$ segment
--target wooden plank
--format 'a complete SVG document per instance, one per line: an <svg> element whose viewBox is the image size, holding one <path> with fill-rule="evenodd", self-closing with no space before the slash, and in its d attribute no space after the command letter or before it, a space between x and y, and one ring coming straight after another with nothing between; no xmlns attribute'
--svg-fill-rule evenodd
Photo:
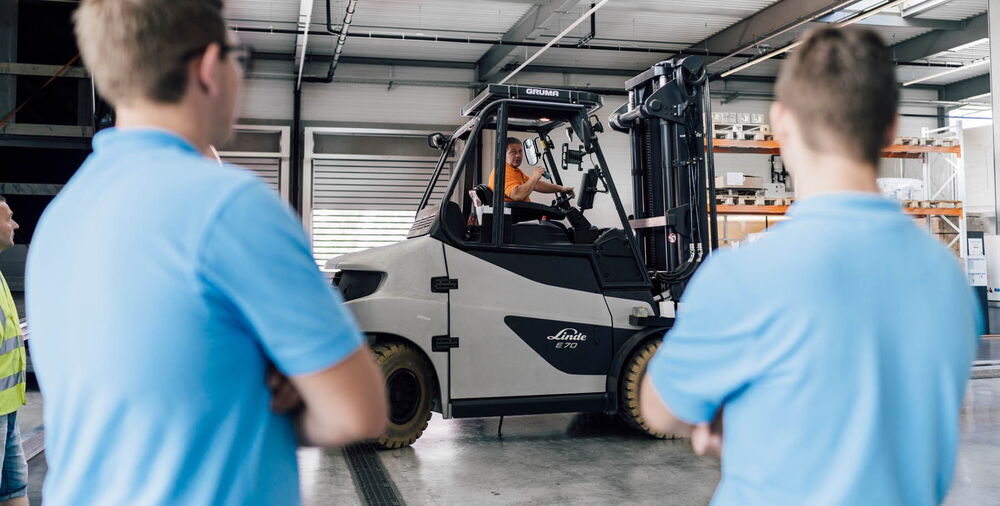
<svg viewBox="0 0 1000 506"><path fill-rule="evenodd" d="M717 214L741 214L764 215L784 215L790 206L777 206L751 205L717 205Z"/></svg>
<svg viewBox="0 0 1000 506"><path fill-rule="evenodd" d="M790 206L770 206L748 205L717 205L717 214L736 214L759 215L784 215ZM912 216L962 216L963 212L963 208L904 208L904 212Z"/></svg>
<svg viewBox="0 0 1000 506"><path fill-rule="evenodd" d="M769 154L780 154L780 146L777 141L770 140L766 141L756 141L725 139L715 139L714 144L714 151L720 153L746 153ZM883 150L882 156L886 158L919 158L926 153L950 153L961 157L961 146L932 146L910 145L891 145Z"/></svg>

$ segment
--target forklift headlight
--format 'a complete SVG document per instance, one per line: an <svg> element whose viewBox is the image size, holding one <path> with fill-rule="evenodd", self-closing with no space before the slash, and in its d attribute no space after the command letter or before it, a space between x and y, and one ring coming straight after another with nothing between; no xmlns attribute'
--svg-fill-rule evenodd
<svg viewBox="0 0 1000 506"><path fill-rule="evenodd" d="M337 273L334 277L333 281L341 293L345 302L368 296L376 292L385 278L385 273L376 271L343 270Z"/></svg>

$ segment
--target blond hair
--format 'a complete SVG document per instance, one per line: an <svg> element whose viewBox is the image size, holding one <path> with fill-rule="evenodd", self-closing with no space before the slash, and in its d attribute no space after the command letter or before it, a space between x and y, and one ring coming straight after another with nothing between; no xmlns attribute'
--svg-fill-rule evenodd
<svg viewBox="0 0 1000 506"><path fill-rule="evenodd" d="M176 103L183 97L187 83L187 62L211 43L226 44L226 33L221 0L82 0L80 6L74 14L75 32L81 55L94 80L97 90L105 100L116 106L130 103L137 99L145 99L165 103Z"/></svg>
<svg viewBox="0 0 1000 506"><path fill-rule="evenodd" d="M776 85L776 99L792 112L804 130L806 143L813 149L822 151L839 150L853 158L877 166L881 152L886 142L886 135L895 118L899 99L895 70L889 51L877 33L869 29L853 26L839 28L826 27L815 29L804 36L803 42L782 66Z"/></svg>

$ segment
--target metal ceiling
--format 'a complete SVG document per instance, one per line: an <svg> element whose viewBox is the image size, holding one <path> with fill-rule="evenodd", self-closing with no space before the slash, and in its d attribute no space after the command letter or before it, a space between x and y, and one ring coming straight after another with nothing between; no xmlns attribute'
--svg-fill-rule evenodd
<svg viewBox="0 0 1000 506"><path fill-rule="evenodd" d="M387 58L473 64L492 47L484 43L434 42L365 38L365 33L417 36L463 37L482 41L497 40L537 5L548 0L361 0L358 6L343 55L356 58ZM641 70L671 54L717 33L780 0L614 0L598 13L596 35L591 44L627 48L650 48L659 50L651 53L551 48L538 59L535 65L565 68L568 73L585 72L589 69ZM226 16L231 26L294 30L299 10L299 0L227 0ZM985 13L989 0L953 0L916 17L923 20L963 21ZM296 47L294 34L241 33L239 37L259 51L291 55ZM965 64L988 56L988 41L927 56L926 61L936 64ZM544 42L574 21L589 7L590 1L582 0L573 8L559 13L533 41ZM894 44L930 33L935 28L867 25L879 33L888 44ZM763 53L791 42L806 30L821 23L811 23L778 36L757 49ZM988 72L988 65L929 80L925 84L948 84ZM330 55L334 43L334 37L310 36L309 55ZM775 76L780 62L768 61L748 68L738 74L747 76ZM325 0L313 0L313 32L325 31L327 5ZM940 67L926 68L907 66L899 69L900 80L904 81L940 72ZM335 27L339 25L347 0L331 0L332 17ZM519 47L512 52L515 61L522 61L539 49L535 47ZM586 35L589 28L585 23L569 34L564 42L573 42ZM725 67L743 63L748 58L736 58ZM782 0L792 7L795 0Z"/></svg>

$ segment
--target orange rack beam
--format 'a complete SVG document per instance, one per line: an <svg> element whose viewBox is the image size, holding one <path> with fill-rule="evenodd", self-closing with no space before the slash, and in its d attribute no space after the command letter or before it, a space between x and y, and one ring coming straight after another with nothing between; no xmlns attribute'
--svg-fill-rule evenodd
<svg viewBox="0 0 1000 506"><path fill-rule="evenodd" d="M715 139L713 143L714 151L718 153L746 153L775 155L780 154L780 145L775 141L758 141ZM890 145L882 153L883 158L906 158L917 159L922 157L927 153L951 153L961 157L961 146L926 146L904 145Z"/></svg>

